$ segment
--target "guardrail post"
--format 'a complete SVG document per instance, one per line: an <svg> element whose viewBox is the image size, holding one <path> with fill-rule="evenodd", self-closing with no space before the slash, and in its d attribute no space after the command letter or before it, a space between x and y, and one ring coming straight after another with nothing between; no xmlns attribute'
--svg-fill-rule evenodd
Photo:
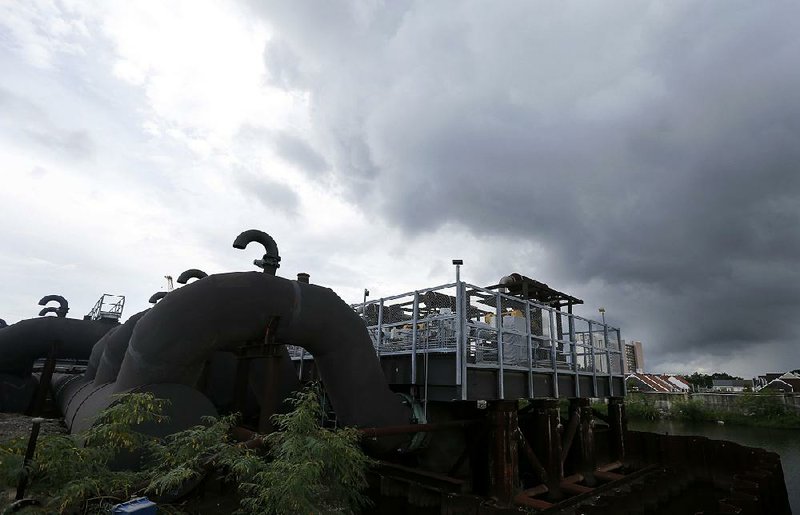
<svg viewBox="0 0 800 515"><path fill-rule="evenodd" d="M623 380L623 386L621 394L622 395L626 394L625 383L625 373L624 375L625 365L624 361L625 359L625 350L623 342L621 338L621 333L619 329L616 329L618 346L619 354L618 352L619 368L620 374Z"/></svg>
<svg viewBox="0 0 800 515"><path fill-rule="evenodd" d="M532 399L534 395L533 366L533 346L532 337L531 314L531 304L527 299L525 302L526 330L527 336L527 354L528 376L528 397Z"/></svg>
<svg viewBox="0 0 800 515"><path fill-rule="evenodd" d="M557 367L557 342L555 335L554 310L548 308L549 319L551 351L551 363L553 371L553 377L552 379L553 383L552 388L553 397L558 398L559 396L558 374Z"/></svg>
<svg viewBox="0 0 800 515"><path fill-rule="evenodd" d="M593 397L598 397L598 393L597 370L596 361L595 342L593 332L593 324L590 320L588 323L589 333L589 339L591 351L591 360L593 376Z"/></svg>
<svg viewBox="0 0 800 515"><path fill-rule="evenodd" d="M378 308L377 325L377 339L376 337L377 345L377 354L380 358L383 339L383 330L382 326L383 322L384 300L382 297L379 302Z"/></svg>
<svg viewBox="0 0 800 515"><path fill-rule="evenodd" d="M466 352L463 335L464 327L463 320L465 317L463 306L464 288L459 276L456 283L455 316L454 324L456 344L456 384L460 386L462 400L467 400L467 388L465 375L462 370L466 360Z"/></svg>
<svg viewBox="0 0 800 515"><path fill-rule="evenodd" d="M415 290L414 295L412 313L412 336L411 340L412 348L411 377L410 385L417 385L417 355L418 333L419 307L419 292Z"/></svg>
<svg viewBox="0 0 800 515"><path fill-rule="evenodd" d="M577 341L575 331L575 325L574 316L572 312L572 304L568 304L568 319L570 344L574 373L574 393L575 397L580 397L580 383L576 349Z"/></svg>
<svg viewBox="0 0 800 515"><path fill-rule="evenodd" d="M605 324L603 324L604 339L606 352L606 359L608 379L609 389L609 396L614 396L613 379L613 373L611 369L611 363L609 342L608 335L608 326Z"/></svg>
<svg viewBox="0 0 800 515"><path fill-rule="evenodd" d="M496 334L497 344L498 374L498 391L500 399L504 399L504 349L502 323L503 325L501 304L502 300L499 291L496 295Z"/></svg>

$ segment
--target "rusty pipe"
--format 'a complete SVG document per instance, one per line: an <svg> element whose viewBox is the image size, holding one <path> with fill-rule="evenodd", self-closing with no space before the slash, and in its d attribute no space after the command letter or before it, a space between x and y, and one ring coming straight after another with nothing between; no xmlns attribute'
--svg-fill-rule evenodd
<svg viewBox="0 0 800 515"><path fill-rule="evenodd" d="M363 437L371 437L390 436L404 434L426 432L433 432L465 428L473 426L485 422L481 420L475 419L473 420L460 420L437 423L421 424L413 424L396 426L374 427L360 429L359 432Z"/></svg>

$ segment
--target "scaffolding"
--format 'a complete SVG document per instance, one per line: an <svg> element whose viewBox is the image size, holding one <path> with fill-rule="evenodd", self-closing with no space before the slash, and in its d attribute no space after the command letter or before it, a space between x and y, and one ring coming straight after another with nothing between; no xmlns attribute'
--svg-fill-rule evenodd
<svg viewBox="0 0 800 515"><path fill-rule="evenodd" d="M123 312L125 301L125 296L119 295L103 294L86 317L85 318L92 320L99 320L103 319L108 320L114 320L118 321L121 317Z"/></svg>

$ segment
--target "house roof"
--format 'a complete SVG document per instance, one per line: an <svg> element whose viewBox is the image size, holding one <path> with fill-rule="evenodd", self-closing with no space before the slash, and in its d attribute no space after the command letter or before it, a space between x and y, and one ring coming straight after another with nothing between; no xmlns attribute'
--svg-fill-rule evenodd
<svg viewBox="0 0 800 515"><path fill-rule="evenodd" d="M794 379L790 379L784 380L777 378L771 381L761 389L782 390L785 392L789 392L800 391L798 388L800 388L800 380ZM796 382L798 385L791 384Z"/></svg>
<svg viewBox="0 0 800 515"><path fill-rule="evenodd" d="M681 376L676 376L665 376L667 381L682 389L691 389L691 385L686 379Z"/></svg>
<svg viewBox="0 0 800 515"><path fill-rule="evenodd" d="M654 374L635 373L629 375L626 379L626 381L633 379L637 380L645 385L654 391L667 393L677 391L675 390L681 389L677 385L670 382L668 376L661 376Z"/></svg>
<svg viewBox="0 0 800 515"><path fill-rule="evenodd" d="M752 387L752 380L725 379L712 379L712 387Z"/></svg>

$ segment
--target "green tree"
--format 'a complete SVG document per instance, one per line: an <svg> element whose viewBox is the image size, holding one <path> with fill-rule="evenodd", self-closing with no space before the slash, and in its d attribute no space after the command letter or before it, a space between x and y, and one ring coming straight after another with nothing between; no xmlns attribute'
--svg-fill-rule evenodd
<svg viewBox="0 0 800 515"><path fill-rule="evenodd" d="M62 435L42 435L29 471L29 494L44 501L41 511L47 513L108 513L109 506L143 493L157 497L179 491L188 483L215 469L238 486L241 514L354 513L369 502L363 491L367 487L366 472L373 462L359 447L359 433L355 428L329 429L321 427L322 409L318 387L311 387L294 394L290 401L295 408L290 412L272 417L279 431L263 437L264 450L253 450L233 440L229 434L239 418L235 415L205 419L203 424L158 440L134 431L139 423L164 421L163 410L167 401L154 398L151 394L124 394L113 405L101 413L96 423L88 432L78 436ZM22 465L26 439L21 438L0 445L0 480L7 489L15 486ZM119 452L136 452L144 458L144 467L137 472L112 470L111 464ZM173 512L177 508L159 505Z"/></svg>
<svg viewBox="0 0 800 515"><path fill-rule="evenodd" d="M367 487L366 470L374 462L362 452L358 444L359 434L355 428L332 430L319 426L324 413L317 388L309 388L294 395L290 400L295 409L291 413L275 415L273 419L279 430L265 437L271 460L251 478L241 484L240 489L245 495L241 507L248 513L265 513L277 515L303 513L354 513L367 504L369 499L361 492Z"/></svg>
<svg viewBox="0 0 800 515"><path fill-rule="evenodd" d="M79 437L67 435L44 435L39 440L35 455L27 470L29 481L28 494L43 501L42 511L48 513L71 511L82 513L106 513L110 504L127 500L146 483L146 472L137 472L112 470L109 464L120 452L149 449L155 440L133 430L135 425L145 422L158 422L164 420L162 413L166 401L154 398L151 394L136 393L120 396L115 403L100 414L96 423L91 429ZM5 487L11 488L17 483L28 438L18 438L0 445L0 477Z"/></svg>

